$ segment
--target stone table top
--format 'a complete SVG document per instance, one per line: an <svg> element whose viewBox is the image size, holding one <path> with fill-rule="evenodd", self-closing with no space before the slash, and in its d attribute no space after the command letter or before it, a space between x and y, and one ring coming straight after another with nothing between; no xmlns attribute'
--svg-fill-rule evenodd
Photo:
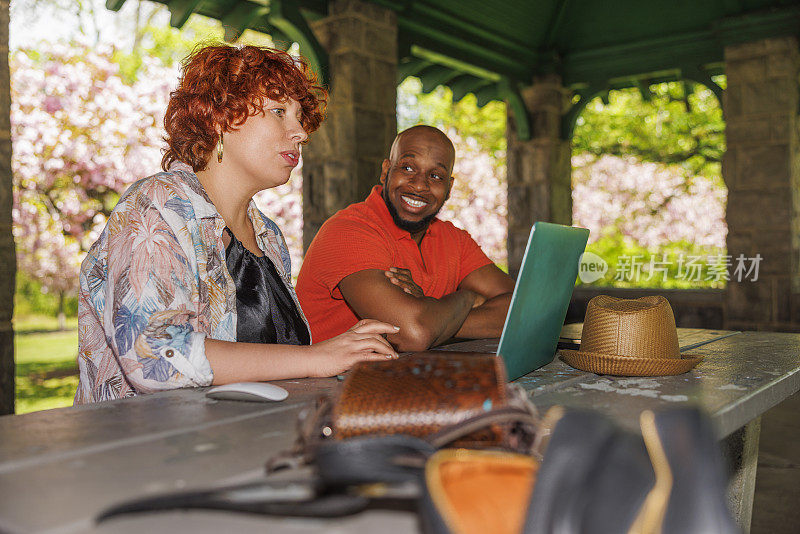
<svg viewBox="0 0 800 534"><path fill-rule="evenodd" d="M307 533L318 532L414 532L417 528L413 514L374 510L346 518L331 520L272 518L217 512L172 512L122 517L95 526L93 518L103 509L128 499L181 489L195 489L261 479L265 460L276 452L288 448L294 439L294 422L299 411L321 394L331 393L341 385L335 378L277 381L291 393L286 401L270 404L208 400L202 388L177 390L96 404L0 418L0 532L84 532L265 532ZM724 437L800 389L800 334L710 331L678 329L681 346L706 358L691 372L674 377L628 378L601 376L572 369L558 359L518 380L530 393L535 404L543 409L556 404L598 410L633 428L641 410L691 404L700 406L712 416L719 438ZM447 350L494 351L497 340L481 340L450 345Z"/></svg>

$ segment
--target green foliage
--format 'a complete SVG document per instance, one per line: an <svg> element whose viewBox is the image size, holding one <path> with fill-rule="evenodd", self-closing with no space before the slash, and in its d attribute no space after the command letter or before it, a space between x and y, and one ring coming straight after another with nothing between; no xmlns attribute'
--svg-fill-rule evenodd
<svg viewBox="0 0 800 534"><path fill-rule="evenodd" d="M224 29L220 21L195 14L191 15L186 24L180 29L164 24L153 23L152 20L159 10L165 11L167 6L155 5L145 25L138 30L132 51L117 50L114 59L120 66L123 77L129 82L134 80L145 58L156 58L165 66L174 66L191 53L197 46L205 43L222 42L224 38ZM270 36L257 32L248 30L238 39L238 43L262 46L274 46Z"/></svg>
<svg viewBox="0 0 800 534"><path fill-rule="evenodd" d="M145 58L156 58L166 66L173 66L187 56L199 43L213 41L222 41L224 34L220 21L193 14L189 19L184 27L180 29L167 25L149 23L137 31L137 37L132 51L117 50L113 59L120 65L120 70L124 78L129 82L134 80ZM157 6L156 9L166 9L166 6Z"/></svg>
<svg viewBox="0 0 800 534"><path fill-rule="evenodd" d="M456 130L462 138L474 138L484 150L496 158L496 165L505 167L506 134L506 110L505 103L497 101L490 102L481 108L478 107L475 95L470 93L454 104L451 89L441 86L426 94L422 93L422 84L418 78L408 77L398 88L398 127L399 131L420 123L438 127L446 130L452 128Z"/></svg>
<svg viewBox="0 0 800 534"><path fill-rule="evenodd" d="M692 174L703 174L707 176L719 176L721 172L721 159L725 149L724 122L720 104L713 92L701 85L686 83L671 82L649 86L652 95L649 101L643 99L639 89L629 89L610 91L607 106L598 97L589 102L577 121L573 139L573 151L577 154L588 152L595 155L609 154L621 156L634 156L644 161L681 165ZM724 77L718 77L717 83L724 86Z"/></svg>
<svg viewBox="0 0 800 534"><path fill-rule="evenodd" d="M77 367L77 329L66 332L51 332L31 334L16 334L15 339L16 378L16 413L21 414L35 411L72 405L78 382Z"/></svg>
<svg viewBox="0 0 800 534"><path fill-rule="evenodd" d="M724 250L714 247L705 247L683 241L664 244L656 248L646 248L617 232L613 232L588 245L586 250L596 254L608 262L609 269L605 276L588 285L632 288L637 287L654 287L666 289L707 289L724 287L725 282L720 279L714 280L709 269L709 258L725 254ZM666 276L660 271L649 273L651 257L654 262L663 262L667 268ZM632 265L634 261L642 266L638 276L622 264ZM699 258L692 264L697 266L687 269L687 264L691 258ZM694 273L699 274L699 280L694 280Z"/></svg>
<svg viewBox="0 0 800 534"><path fill-rule="evenodd" d="M725 185L721 175L721 160L725 150L725 127L720 104L713 92L700 84L671 82L649 86L649 99L644 99L638 89L610 90L607 105L598 97L588 103L577 121L572 141L574 157L589 154L594 156L611 155L660 164L677 171L673 174L686 176L685 181L674 190L674 195L682 197L698 194L698 177L702 176L724 191ZM586 247L607 261L612 270L592 285L608 285L618 287L711 288L725 287L725 280L705 280L713 270L707 258L726 254L724 248L705 246L686 241L665 242L649 249L621 231L619 222L601 229L602 238ZM637 279L615 279L613 268L621 260L628 262L638 256L647 264L652 256L657 261L666 260L670 265L666 280L659 274L650 278L646 271ZM693 257L697 259L696 264L703 274L700 280L687 279L678 273L681 258L685 261ZM710 213L720 200L707 194ZM724 89L726 80L722 75L713 80ZM673 197L667 197L656 210L664 208ZM697 219L707 219L708 213L698 213ZM615 182L615 176L606 180L606 187ZM609 190L617 201L621 192ZM575 206L576 212L587 207Z"/></svg>
<svg viewBox="0 0 800 534"><path fill-rule="evenodd" d="M58 314L58 304L59 298L57 294L43 291L41 284L33 280L21 271L17 271L14 318L39 314L54 317ZM78 300L76 295L67 295L64 299L64 312L67 317L77 317Z"/></svg>

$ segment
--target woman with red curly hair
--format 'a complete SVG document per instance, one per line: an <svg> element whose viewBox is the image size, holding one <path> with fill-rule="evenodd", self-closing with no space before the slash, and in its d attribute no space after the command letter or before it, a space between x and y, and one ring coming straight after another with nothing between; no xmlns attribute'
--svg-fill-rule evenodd
<svg viewBox="0 0 800 534"><path fill-rule="evenodd" d="M340 336L312 346L308 325L291 284L291 266L285 242L278 226L256 208L252 198L257 192L286 183L300 158L300 148L323 119L322 109L326 95L303 62L283 52L260 47L219 45L200 48L186 59L178 87L171 95L165 118L167 148L161 165L165 171L137 181L122 196L97 242L91 248L81 267L79 303L79 382L75 404L107 400L166 389L234 382L337 375L360 360L393 358L398 356L381 334L397 332L395 326L366 319Z"/></svg>

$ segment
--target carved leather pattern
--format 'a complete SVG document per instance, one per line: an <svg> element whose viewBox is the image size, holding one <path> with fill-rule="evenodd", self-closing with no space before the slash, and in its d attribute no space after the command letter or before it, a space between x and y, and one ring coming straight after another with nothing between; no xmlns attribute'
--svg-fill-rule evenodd
<svg viewBox="0 0 800 534"><path fill-rule="evenodd" d="M413 354L393 361L377 362L360 362L348 374L340 397L333 411L333 434L338 440L368 434L374 435L403 434L425 437L443 428L484 412L507 405L505 375L501 360L494 356L479 353L438 352L429 351ZM502 442L502 429L493 427L473 434L455 444L461 446L488 446Z"/></svg>

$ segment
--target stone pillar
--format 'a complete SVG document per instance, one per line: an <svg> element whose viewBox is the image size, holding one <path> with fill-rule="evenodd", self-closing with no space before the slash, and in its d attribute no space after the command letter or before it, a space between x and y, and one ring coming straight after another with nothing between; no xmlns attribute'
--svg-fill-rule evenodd
<svg viewBox="0 0 800 534"><path fill-rule="evenodd" d="M800 87L800 54L796 37L782 37L729 46L725 50L727 85L724 95L724 109L726 124L727 150L723 160L723 176L728 188L727 224L728 230L727 247L733 262L726 300L726 327L733 329L789 331L800 331L800 122L798 118ZM746 258L762 257L757 280L747 279L739 281L733 270L740 255Z"/></svg>
<svg viewBox="0 0 800 534"><path fill-rule="evenodd" d="M518 140L513 116L509 111L507 127L508 242L508 262L510 275L517 276L531 227L536 220L569 225L572 220L571 174L571 142L563 139L561 134L562 114L565 109L565 91L558 76L548 75L534 80L533 85L523 90L522 96L530 118L531 139L527 141Z"/></svg>
<svg viewBox="0 0 800 534"><path fill-rule="evenodd" d="M0 307L0 415L14 413L15 399L15 373L13 333L12 323L16 270L15 246L12 231L12 185L10 115L10 76L8 60L9 16L9 0L0 0L0 302L4 303Z"/></svg>
<svg viewBox="0 0 800 534"><path fill-rule="evenodd" d="M396 129L397 53L397 25L395 13L389 9L358 0L332 0L328 17L310 25L329 56L331 87L326 120L304 149L303 179L304 251L308 246L323 222L337 211L352 203L365 199L371 187L378 183L381 162L388 154Z"/></svg>

